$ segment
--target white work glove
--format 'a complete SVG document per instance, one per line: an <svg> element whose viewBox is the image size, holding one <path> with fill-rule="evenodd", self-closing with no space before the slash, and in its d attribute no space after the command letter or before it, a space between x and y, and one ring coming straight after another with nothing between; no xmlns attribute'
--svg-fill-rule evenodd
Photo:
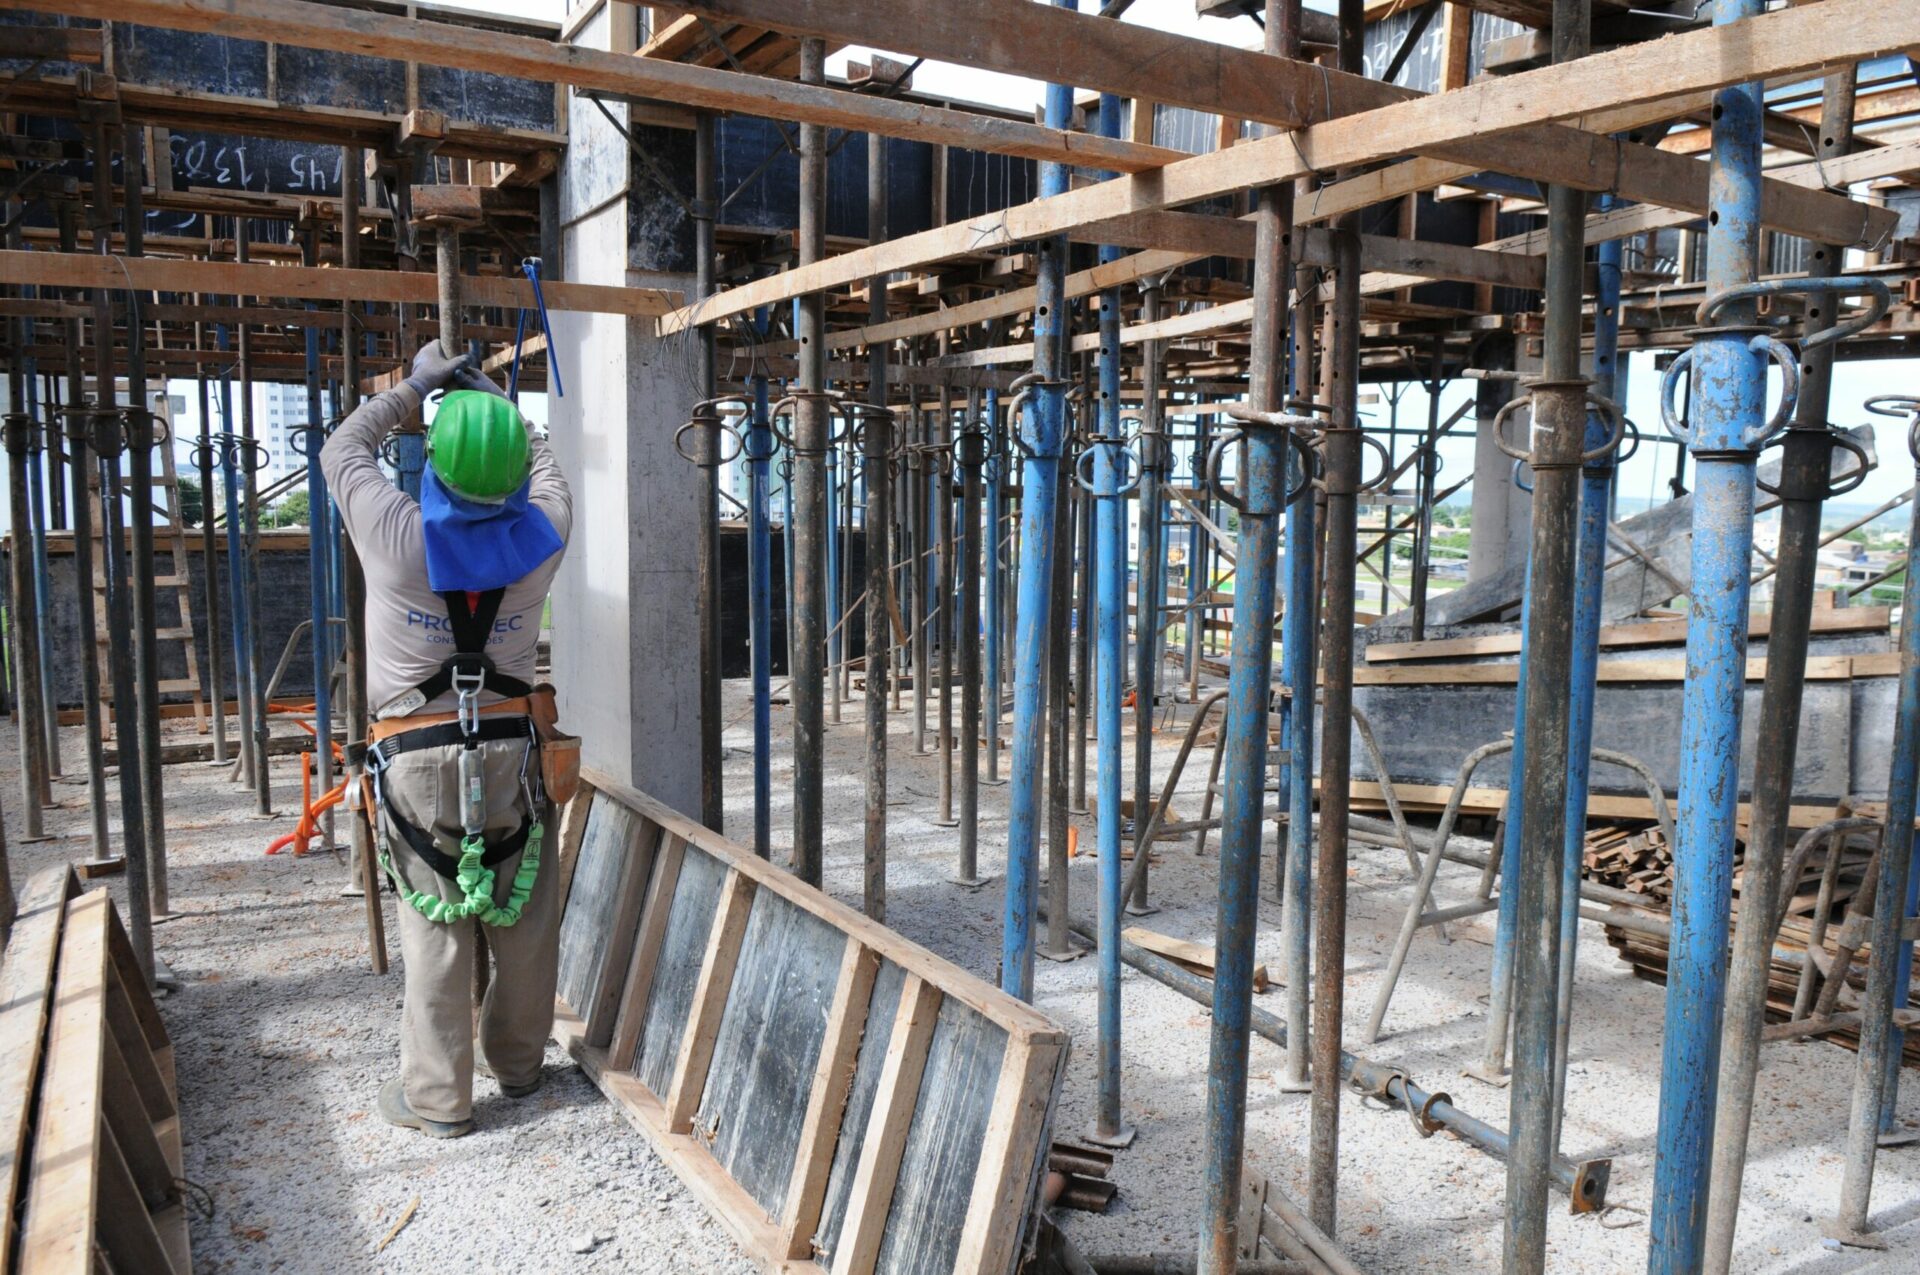
<svg viewBox="0 0 1920 1275"><path fill-rule="evenodd" d="M458 369L453 378L453 386L457 389L491 394L503 398L509 398L508 393L469 360Z"/></svg>
<svg viewBox="0 0 1920 1275"><path fill-rule="evenodd" d="M464 353L451 357L437 338L424 344L414 358L411 374L404 381L423 400L431 393L445 388L463 368L472 366L471 356Z"/></svg>

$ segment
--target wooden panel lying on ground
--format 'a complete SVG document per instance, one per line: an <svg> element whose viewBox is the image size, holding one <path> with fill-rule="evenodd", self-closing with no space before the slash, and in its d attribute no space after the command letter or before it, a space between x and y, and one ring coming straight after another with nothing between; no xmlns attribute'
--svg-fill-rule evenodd
<svg viewBox="0 0 1920 1275"><path fill-rule="evenodd" d="M9 942L0 958L0 1269L12 1250L29 1136L28 1116L40 1070L48 1020L51 1012L56 960L67 900L79 892L72 870L64 865L36 873L25 886Z"/></svg>
<svg viewBox="0 0 1920 1275"><path fill-rule="evenodd" d="M191 1269L185 1209L180 1194L181 1142L171 1044L106 890L97 890L68 902L32 1141L26 1162L26 1199L17 1270L23 1275L82 1275L104 1269L155 1275L182 1275Z"/></svg>
<svg viewBox="0 0 1920 1275"><path fill-rule="evenodd" d="M768 1271L842 1275L1009 1275L1030 1246L1051 1116L1066 1058L1066 1033L1032 1009L632 788L590 771L568 817L589 826L562 933L621 947L593 986L563 976L562 987L595 999L599 1021L615 1018L611 1049L592 1041L591 1023L562 995L555 1035L755 1261ZM588 893L588 849L647 864L598 863L591 870L618 898Z"/></svg>

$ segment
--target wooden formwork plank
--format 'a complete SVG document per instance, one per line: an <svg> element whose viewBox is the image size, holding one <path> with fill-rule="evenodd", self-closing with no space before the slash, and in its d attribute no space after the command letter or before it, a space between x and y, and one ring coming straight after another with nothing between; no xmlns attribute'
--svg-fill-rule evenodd
<svg viewBox="0 0 1920 1275"><path fill-rule="evenodd" d="M685 851L685 840L676 834L664 833L650 882L625 981L625 988L608 1054L615 1066L624 1069L630 1066L640 1038L655 971Z"/></svg>
<svg viewBox="0 0 1920 1275"><path fill-rule="evenodd" d="M681 1133L689 1130L706 1078L753 897L755 883L736 870L729 871L720 893L702 962L688 1021L665 1104L671 1132Z"/></svg>
<svg viewBox="0 0 1920 1275"><path fill-rule="evenodd" d="M35 873L22 892L11 938L0 958L0 1260L12 1249L18 1217L17 1205L24 1182L30 1113L44 1053L66 900L79 892L72 870L64 865Z"/></svg>
<svg viewBox="0 0 1920 1275"><path fill-rule="evenodd" d="M1028 1039L1011 1041L1000 1073L973 1193L961 1239L958 1268L999 1275L1012 1270L1022 1239L1021 1220L1026 1200L1031 1197L1041 1165L1046 1131L1045 1112L1059 1083L1065 1050L1051 1042Z"/></svg>
<svg viewBox="0 0 1920 1275"><path fill-rule="evenodd" d="M921 1076L935 1028L941 997L940 989L918 976L909 975L892 1027L881 1075L876 1104L869 1121L846 1217L832 1260L831 1275L870 1275L880 1249L886 1218L911 1124Z"/></svg>
<svg viewBox="0 0 1920 1275"><path fill-rule="evenodd" d="M880 962L877 956L856 941L847 942L828 1016L825 1040L815 1066L813 1083L781 1225L784 1257L805 1258L812 1253L812 1235L824 1201L835 1148L862 1041L869 1002Z"/></svg>
<svg viewBox="0 0 1920 1275"><path fill-rule="evenodd" d="M26 1208L19 1252L21 1275L90 1275L94 1268L94 1243L100 1220L101 1132L104 1126L102 1081L109 1034L105 993L110 900L105 890L96 890L68 904L45 1056L47 1083L42 1087L33 1140L27 1160Z"/></svg>

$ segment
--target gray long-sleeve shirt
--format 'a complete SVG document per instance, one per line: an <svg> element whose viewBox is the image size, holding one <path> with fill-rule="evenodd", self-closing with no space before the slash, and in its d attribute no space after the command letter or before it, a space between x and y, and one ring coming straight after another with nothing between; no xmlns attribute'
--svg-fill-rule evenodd
<svg viewBox="0 0 1920 1275"><path fill-rule="evenodd" d="M321 464L333 500L363 564L367 584L366 627L368 698L374 714L439 671L454 650L444 602L429 586L420 504L393 485L376 460L384 440L401 423L415 419L421 400L404 384L368 400L336 429L322 451ZM545 599L565 548L506 590L486 651L499 672L529 682L534 681L536 648ZM570 488L548 445L541 438L531 438L530 501L547 515L563 544L570 539L572 509ZM450 693L414 711L451 711L456 698Z"/></svg>

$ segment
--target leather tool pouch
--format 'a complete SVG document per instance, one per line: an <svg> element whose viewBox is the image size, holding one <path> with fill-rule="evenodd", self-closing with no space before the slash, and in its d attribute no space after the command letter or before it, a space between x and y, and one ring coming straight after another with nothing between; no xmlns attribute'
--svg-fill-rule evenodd
<svg viewBox="0 0 1920 1275"><path fill-rule="evenodd" d="M564 806L570 802L579 789L581 764L581 737L563 733L558 727L554 687L549 684L540 684L529 695L530 714L539 744L542 782L549 799L557 806Z"/></svg>

